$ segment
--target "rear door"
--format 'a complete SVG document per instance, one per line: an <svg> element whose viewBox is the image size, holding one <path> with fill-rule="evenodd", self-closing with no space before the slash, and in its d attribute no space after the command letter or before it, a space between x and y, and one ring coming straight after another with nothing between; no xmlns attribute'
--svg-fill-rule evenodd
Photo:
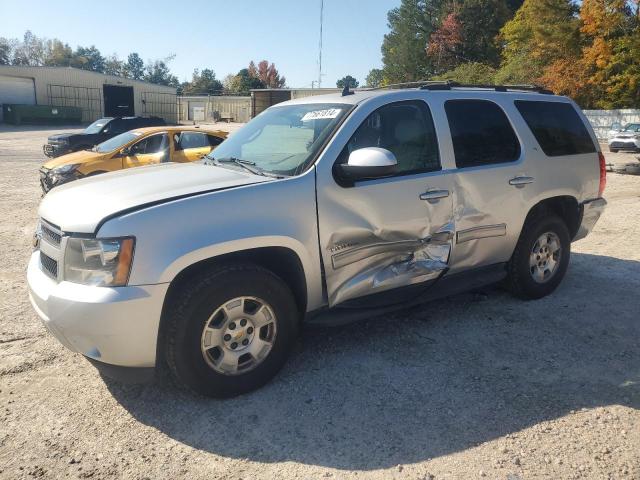
<svg viewBox="0 0 640 480"><path fill-rule="evenodd" d="M530 204L536 193L536 179L522 141L516 132L524 129L514 127L513 120L522 122L510 101L501 102L473 97L444 99L440 106L450 133L443 140L443 148L449 164L454 166L453 174L455 194L454 203L456 222L456 234L451 261L451 273L508 261L514 249Z"/></svg>
<svg viewBox="0 0 640 480"><path fill-rule="evenodd" d="M167 133L159 133L145 137L129 147L129 154L123 158L123 168L127 168L155 164L169 160L169 139Z"/></svg>
<svg viewBox="0 0 640 480"><path fill-rule="evenodd" d="M352 185L343 185L324 165L319 171L317 194L320 244L327 288L328 304L332 306L368 295L417 284L425 284L441 275L447 269L453 234L452 177L442 172L437 137L429 106L420 98L389 103L376 107L376 103L353 114L349 121L360 125L341 148L336 163L345 163L352 151L367 147L379 147L392 151L398 162L398 174L387 178L359 181Z"/></svg>

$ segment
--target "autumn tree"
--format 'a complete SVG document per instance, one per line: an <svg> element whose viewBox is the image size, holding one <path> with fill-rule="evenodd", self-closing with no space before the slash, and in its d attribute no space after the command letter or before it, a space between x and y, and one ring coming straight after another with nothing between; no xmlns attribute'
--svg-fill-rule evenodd
<svg viewBox="0 0 640 480"><path fill-rule="evenodd" d="M256 65L252 60L247 68L249 75L260 80L264 86L263 88L282 88L286 85L286 80L284 76L281 77L274 63L270 63L266 60L262 60Z"/></svg>
<svg viewBox="0 0 640 480"><path fill-rule="evenodd" d="M124 62L118 58L118 57L115 53L104 58L104 69L103 73L110 75L121 76L123 77L126 76L126 70Z"/></svg>
<svg viewBox="0 0 640 480"><path fill-rule="evenodd" d="M439 28L431 34L426 51L427 55L431 57L434 68L434 73L439 73L444 72L453 68L460 64L463 60L462 54L463 36L462 25L456 13L449 13L444 19Z"/></svg>

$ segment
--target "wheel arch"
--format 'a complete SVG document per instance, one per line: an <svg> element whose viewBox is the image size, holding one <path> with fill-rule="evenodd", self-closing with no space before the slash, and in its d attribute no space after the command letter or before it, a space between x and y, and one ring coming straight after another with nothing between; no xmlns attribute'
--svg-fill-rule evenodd
<svg viewBox="0 0 640 480"><path fill-rule="evenodd" d="M549 197L541 200L530 208L525 219L525 224L543 216L551 214L556 214L564 221L568 228L571 240L575 237L582 221L583 207L574 196L568 195L559 195L557 196Z"/></svg>
<svg viewBox="0 0 640 480"><path fill-rule="evenodd" d="M202 259L183 268L171 281L165 296L162 308L158 336L156 358L160 361L166 330L168 309L177 294L190 278L203 272L216 267L235 263L251 263L262 267L274 273L288 285L292 292L301 318L303 317L306 311L308 299L307 282L302 261L296 252L288 247L276 246L267 246L247 249L218 255L213 257Z"/></svg>

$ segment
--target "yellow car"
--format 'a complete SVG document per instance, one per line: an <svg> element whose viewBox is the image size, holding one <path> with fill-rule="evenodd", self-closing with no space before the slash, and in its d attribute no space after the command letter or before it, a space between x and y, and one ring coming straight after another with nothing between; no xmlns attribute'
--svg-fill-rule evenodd
<svg viewBox="0 0 640 480"><path fill-rule="evenodd" d="M123 133L95 146L90 150L80 151L61 156L45 163L40 170L40 183L45 193L54 187L84 177L134 167L167 162L192 162L202 158L220 144L228 136L227 132L196 127L172 127L162 126L136 129Z"/></svg>

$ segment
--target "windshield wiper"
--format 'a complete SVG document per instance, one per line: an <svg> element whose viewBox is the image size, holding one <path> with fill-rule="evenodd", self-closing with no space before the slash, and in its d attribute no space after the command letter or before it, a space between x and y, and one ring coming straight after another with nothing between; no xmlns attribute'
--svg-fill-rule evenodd
<svg viewBox="0 0 640 480"><path fill-rule="evenodd" d="M232 163L239 166L253 174L263 176L278 178L283 178L282 176L273 174L265 171L256 166L256 163L251 161L241 159L234 157L225 157L217 159L210 157L214 164Z"/></svg>

